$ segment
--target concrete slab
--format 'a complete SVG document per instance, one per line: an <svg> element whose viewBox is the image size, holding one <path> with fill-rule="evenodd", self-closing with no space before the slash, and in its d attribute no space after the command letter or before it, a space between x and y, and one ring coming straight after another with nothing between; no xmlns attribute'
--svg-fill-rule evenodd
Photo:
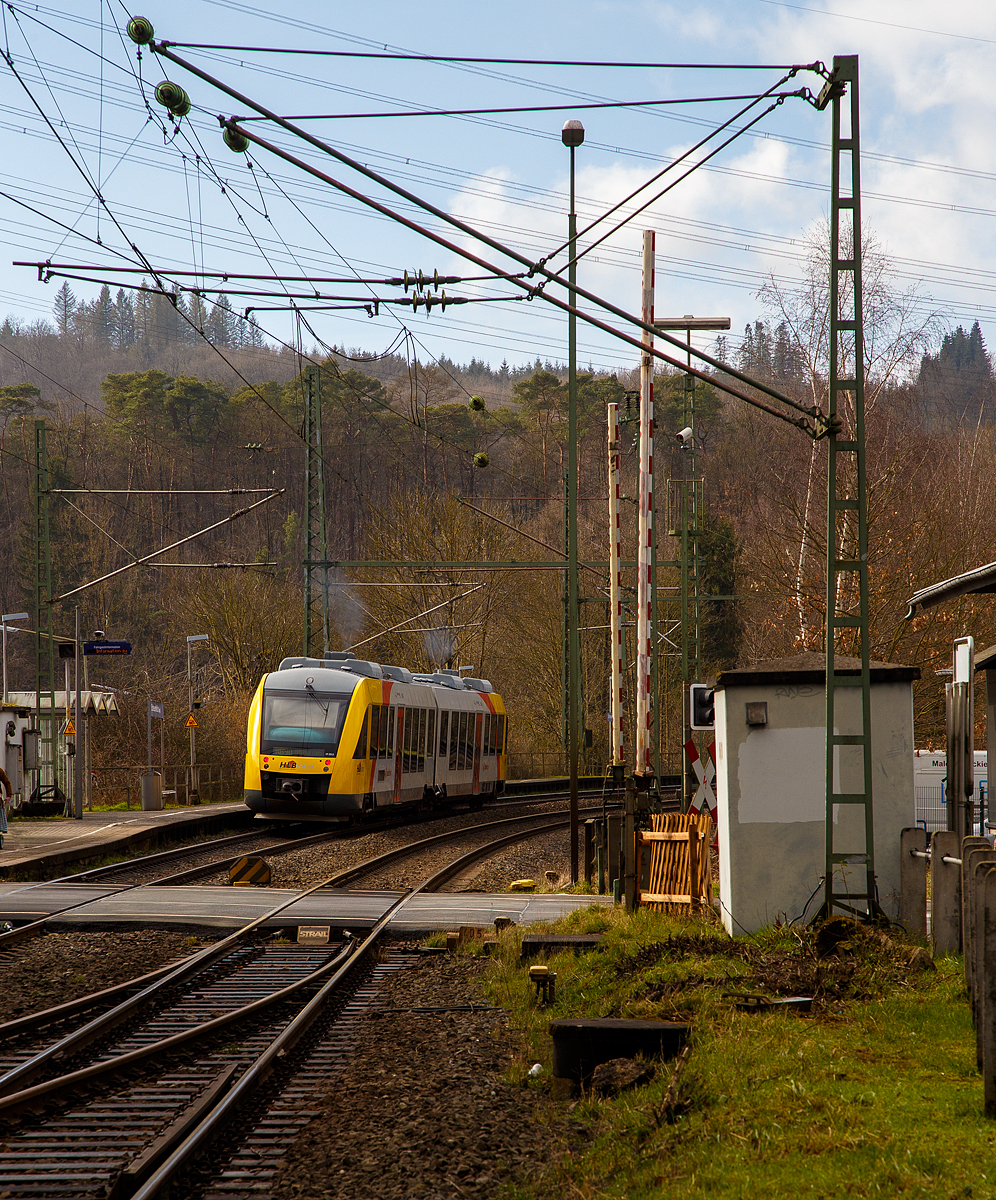
<svg viewBox="0 0 996 1200"><path fill-rule="evenodd" d="M118 888L96 885L59 884L4 888L0 894L0 920L24 921L59 912L58 927L78 927L86 924L199 928L236 929L268 913L283 902L292 902L267 924L281 926L315 923L360 930L372 927L403 893L395 892L334 889L295 899L296 893L285 889L202 886ZM398 933L419 933L456 929L463 925L487 926L504 916L521 925L553 920L583 907L612 905L611 897L558 894L444 894L415 896L390 923Z"/></svg>
<svg viewBox="0 0 996 1200"><path fill-rule="evenodd" d="M6 878L92 860L140 846L154 847L162 842L230 826L249 825L254 816L242 801L228 803L157 811L138 810L110 813L85 812L82 819L11 819L0 850L0 874Z"/></svg>

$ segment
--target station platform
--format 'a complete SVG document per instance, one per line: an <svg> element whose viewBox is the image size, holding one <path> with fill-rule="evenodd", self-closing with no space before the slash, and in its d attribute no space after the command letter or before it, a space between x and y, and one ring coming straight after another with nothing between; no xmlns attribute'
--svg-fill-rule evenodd
<svg viewBox="0 0 996 1200"><path fill-rule="evenodd" d="M162 843L226 828L248 827L254 815L242 801L151 811L84 812L82 820L68 818L10 818L0 853L0 879L9 879L89 861L142 847L151 849Z"/></svg>
<svg viewBox="0 0 996 1200"><path fill-rule="evenodd" d="M404 893L384 891L336 889L316 892L295 901L295 891L265 887L247 888L190 885L126 888L79 884L6 884L0 884L0 920L22 923L58 913L51 926L61 929L89 926L129 928L180 928L194 932L238 929L288 901L288 906L265 923L263 927L286 928L305 924L360 931L371 928ZM457 929L462 925L488 927L501 916L521 925L554 920L580 908L613 904L612 897L568 894L496 893L442 893L417 895L391 920L389 929L400 934L420 934Z"/></svg>

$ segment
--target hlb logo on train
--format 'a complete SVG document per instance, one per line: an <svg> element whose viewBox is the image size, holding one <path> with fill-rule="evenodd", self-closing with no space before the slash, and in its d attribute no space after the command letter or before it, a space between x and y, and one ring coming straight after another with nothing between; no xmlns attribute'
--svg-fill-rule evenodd
<svg viewBox="0 0 996 1200"><path fill-rule="evenodd" d="M279 764L279 768L282 769L288 768L292 769L296 769L298 764L293 759L288 761L284 761Z"/></svg>

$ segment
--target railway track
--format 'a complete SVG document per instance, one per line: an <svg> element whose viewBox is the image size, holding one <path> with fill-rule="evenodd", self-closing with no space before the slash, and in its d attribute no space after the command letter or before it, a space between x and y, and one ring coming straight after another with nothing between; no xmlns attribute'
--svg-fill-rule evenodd
<svg viewBox="0 0 996 1200"><path fill-rule="evenodd" d="M566 826L567 818L544 822L540 814L487 823L486 830L500 835L450 860L393 905L366 937L303 947L263 933L262 927L301 897L297 894L241 931L175 965L90 1000L67 1013L66 1006L1 1026L0 1116L6 1128L0 1155L0 1194L11 1198L73 1196L117 1200L151 1200L183 1173L183 1193L258 1197L333 1075L349 1061L355 1024L374 1000L380 979L406 965L405 954L374 960L390 920L416 893L437 890L471 863L514 841ZM468 835L461 829L380 855L309 890L340 886L400 858ZM37 1029L55 1029L55 1040L39 1043ZM205 1169L203 1155L211 1147L211 1166Z"/></svg>

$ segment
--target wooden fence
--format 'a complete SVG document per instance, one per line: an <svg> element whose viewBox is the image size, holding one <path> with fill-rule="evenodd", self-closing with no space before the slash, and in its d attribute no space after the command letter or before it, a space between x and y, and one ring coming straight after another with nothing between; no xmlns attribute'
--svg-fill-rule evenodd
<svg viewBox="0 0 996 1200"><path fill-rule="evenodd" d="M652 829L637 833L638 856L646 845L650 851L649 887L639 892L639 903L660 911L697 912L710 908L712 894L711 859L712 823L708 815L695 813L662 813L651 816Z"/></svg>

